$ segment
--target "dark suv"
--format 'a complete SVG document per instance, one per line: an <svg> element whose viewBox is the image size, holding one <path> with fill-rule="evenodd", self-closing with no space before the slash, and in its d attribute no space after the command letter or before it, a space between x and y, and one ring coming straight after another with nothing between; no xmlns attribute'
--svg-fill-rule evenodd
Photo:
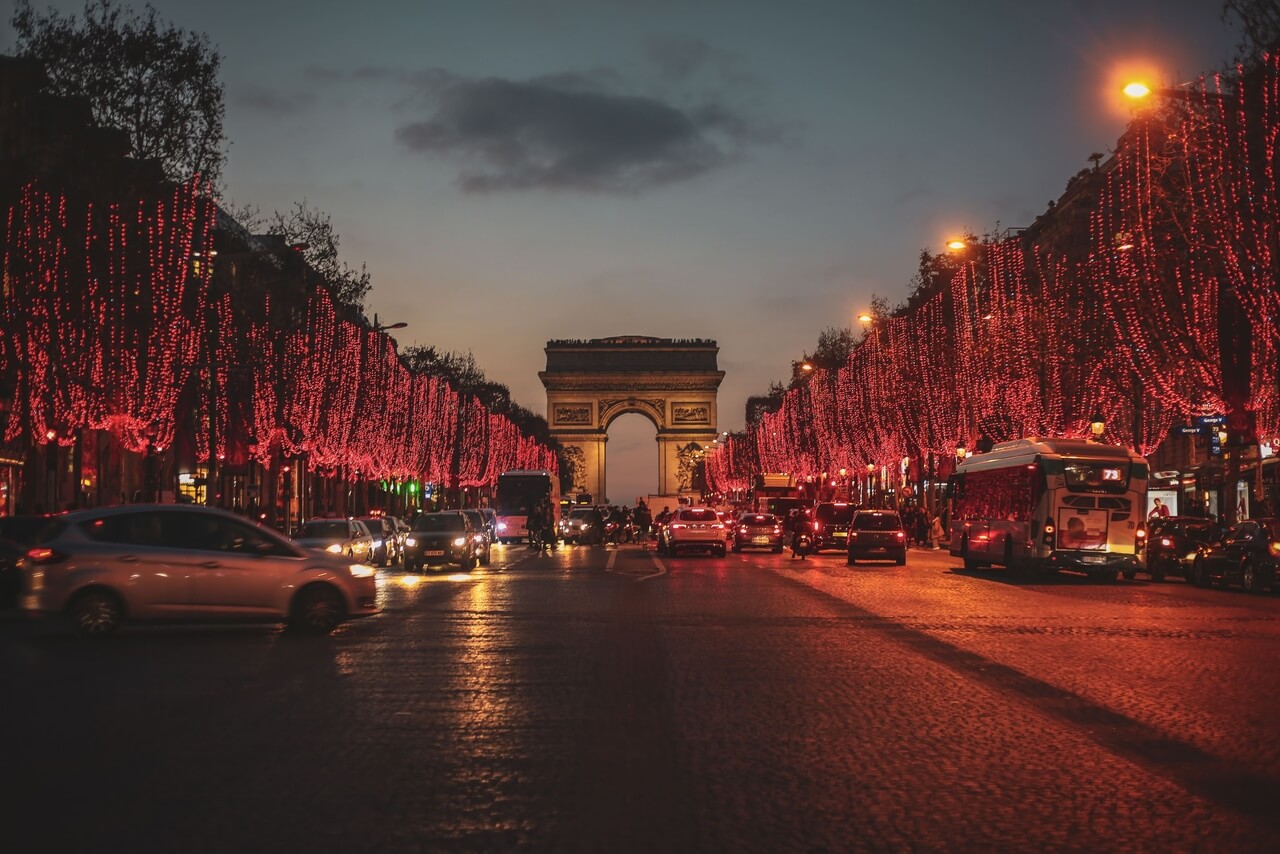
<svg viewBox="0 0 1280 854"><path fill-rule="evenodd" d="M847 550L847 538L849 526L856 508L852 505L844 502L825 502L816 505L813 516L814 538L814 551L819 552L825 549L834 549Z"/></svg>
<svg viewBox="0 0 1280 854"><path fill-rule="evenodd" d="M897 512L884 510L858 510L854 514L848 530L847 564L852 566L860 559L894 560L900 566L906 564L906 540L901 518Z"/></svg>
<svg viewBox="0 0 1280 854"><path fill-rule="evenodd" d="M1277 576L1277 565L1280 560L1280 518L1263 518L1242 521L1232 528L1220 539L1207 545L1200 546L1192 567L1192 581L1198 586L1218 585L1223 586L1236 582L1247 592L1255 594L1275 587Z"/></svg>
<svg viewBox="0 0 1280 854"><path fill-rule="evenodd" d="M474 569L484 545L484 533L476 529L466 515L458 511L441 511L422 514L416 519L405 540L404 565L406 570L415 571L424 567L455 564L466 570Z"/></svg>
<svg viewBox="0 0 1280 854"><path fill-rule="evenodd" d="M1211 541L1215 526L1213 521L1203 517L1181 516L1170 516L1150 520L1145 547L1145 565L1148 572L1154 582L1163 581L1168 574L1190 579L1192 566L1198 549Z"/></svg>

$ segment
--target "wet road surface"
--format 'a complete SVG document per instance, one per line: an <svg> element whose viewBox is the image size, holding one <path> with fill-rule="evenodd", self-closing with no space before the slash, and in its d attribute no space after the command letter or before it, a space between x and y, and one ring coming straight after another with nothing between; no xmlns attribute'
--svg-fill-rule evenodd
<svg viewBox="0 0 1280 854"><path fill-rule="evenodd" d="M380 573L383 612L323 639L261 626L134 626L103 642L83 642L55 624L0 621L6 788L2 837L24 850L366 850L777 851L921 849L1274 850L1280 819L1280 597L1138 581L1102 585L1068 574L1030 583L992 571L965 572L944 552L912 551L907 565L846 565L834 552L799 561L766 553L668 558L639 547L569 547L547 556L512 546L495 549L493 567L464 574Z"/></svg>

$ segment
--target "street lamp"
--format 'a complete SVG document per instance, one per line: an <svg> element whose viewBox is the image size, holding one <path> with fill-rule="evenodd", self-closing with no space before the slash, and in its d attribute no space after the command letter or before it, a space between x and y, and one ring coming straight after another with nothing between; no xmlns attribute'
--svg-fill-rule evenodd
<svg viewBox="0 0 1280 854"><path fill-rule="evenodd" d="M953 252L958 252L968 247L967 241L959 238L953 238L946 243L946 248Z"/></svg>
<svg viewBox="0 0 1280 854"><path fill-rule="evenodd" d="M400 322L384 325L380 324L376 312L373 319L372 328L373 332L381 332L405 328L409 325L405 322Z"/></svg>
<svg viewBox="0 0 1280 854"><path fill-rule="evenodd" d="M1105 422L1102 414L1095 414L1092 418L1090 424L1090 430L1092 435L1093 441L1100 441L1105 431Z"/></svg>

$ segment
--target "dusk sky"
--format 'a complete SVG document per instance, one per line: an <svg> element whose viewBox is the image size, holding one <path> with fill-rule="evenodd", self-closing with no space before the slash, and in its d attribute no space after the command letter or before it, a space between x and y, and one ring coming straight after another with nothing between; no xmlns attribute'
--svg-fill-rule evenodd
<svg viewBox="0 0 1280 854"><path fill-rule="evenodd" d="M811 349L823 327L851 325L875 292L896 303L905 298L921 249L939 250L949 234L1027 226L1096 152L1110 152L1129 115L1114 96L1127 68L1148 67L1167 85L1187 81L1226 63L1238 38L1220 19L1220 0L974 0L970 2L715 2L546 0L330 3L326 0L154 0L160 14L178 26L207 33L222 53L230 147L223 196L233 204L285 211L300 199L332 215L344 260L373 274L369 308L383 323L405 321L398 341L472 353L489 378L508 384L518 402L544 413L546 399L538 378L546 340L627 334L716 339L721 349L720 429L742 428L745 398L788 376L790 361ZM619 419L609 436L609 496L619 504L656 487L654 428L638 414ZM0 52L12 53L13 35L5 15ZM51 4L62 11L80 11L82 2Z"/></svg>

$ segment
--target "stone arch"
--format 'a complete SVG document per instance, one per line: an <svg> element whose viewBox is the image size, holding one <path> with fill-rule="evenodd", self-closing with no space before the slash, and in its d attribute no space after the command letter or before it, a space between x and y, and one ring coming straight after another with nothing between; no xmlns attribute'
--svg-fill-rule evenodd
<svg viewBox="0 0 1280 854"><path fill-rule="evenodd" d="M620 416L631 413L642 414L656 426L660 476L655 495L675 498L696 491L687 473L689 446L704 448L717 436L717 390L725 374L717 368L717 342L703 339L682 340L635 336L620 336L611 338L547 342L547 368L538 374L547 392L547 417L552 435L584 466L575 483L600 501L608 496L605 480L605 458L608 426Z"/></svg>

